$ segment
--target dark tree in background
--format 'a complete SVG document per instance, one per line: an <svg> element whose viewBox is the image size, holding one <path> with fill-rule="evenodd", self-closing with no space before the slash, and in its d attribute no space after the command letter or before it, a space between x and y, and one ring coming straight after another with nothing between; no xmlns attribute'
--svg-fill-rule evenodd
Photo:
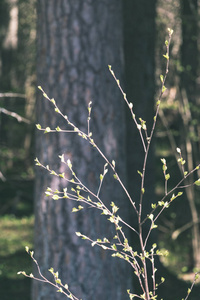
<svg viewBox="0 0 200 300"><path fill-rule="evenodd" d="M181 60L183 69L181 75L180 88L181 100L185 108L183 120L183 141L185 141L185 153L187 160L187 167L190 172L199 162L200 141L199 110L199 104L200 104L198 92L198 78L199 66L198 43L198 19L199 21L198 12L198 0L183 0L181 3L182 31ZM191 231L192 235L191 239L192 243L192 256L190 268L200 268L200 233L199 224L198 201L196 201L199 197L194 186L191 186L186 192L191 214L192 222ZM195 178L191 176L188 183L192 183Z"/></svg>
<svg viewBox="0 0 200 300"><path fill-rule="evenodd" d="M181 84L186 90L187 95L189 100L192 104L196 104L196 93L197 85L198 63L199 61L198 52L198 2L197 0L182 0L181 3L182 30L182 38L181 57L183 69L182 76L182 80Z"/></svg>
<svg viewBox="0 0 200 300"><path fill-rule="evenodd" d="M153 123L154 109L155 98L154 100L155 90L154 76L155 70L154 56L155 54L155 31L156 1L147 1L143 0L139 1L132 0L123 1L124 11L124 42L125 64L125 75L126 91L128 100L133 103L133 110L137 118L141 118L146 121L148 133L149 135ZM130 117L130 112L126 109L126 154L127 166L128 190L136 204L139 205L141 178L136 171L138 170L142 173L145 154L139 134L138 130ZM143 208L143 211L145 215L149 213L150 205L154 199L154 174L155 166L154 161L153 150L151 147L149 154L146 172L145 193ZM132 223L132 226L137 227L137 217L133 215L131 219ZM135 248L137 244L137 236L132 237ZM144 229L144 236L147 234L146 229ZM141 252L140 248L137 249Z"/></svg>
<svg viewBox="0 0 200 300"><path fill-rule="evenodd" d="M123 98L108 70L108 64L112 65L119 79L121 79L123 63L122 34L122 12L121 1L111 0L103 1L52 1L38 0L38 10L37 67L37 76L38 82L49 96L55 99L60 110L69 117L69 120L82 130L87 131L88 104L91 100L94 105L91 124L91 129L96 142L108 158L116 161L121 177L125 180L126 167L125 162L125 139ZM47 187L62 189L67 183L37 168L36 173L35 200L35 243L36 257L44 273L51 267L58 271L63 282L68 283L72 291L79 297L85 299L124 299L131 284L131 279L129 267L125 262L112 258L108 254L97 247L91 248L90 244L77 238L74 233L78 231L94 239L105 237L109 238L115 235L113 228L96 212L88 208L77 214L70 213L75 204L64 200L56 201L45 197L44 193ZM99 175L103 170L104 161L98 156L93 148L77 136L64 134L52 134L44 135L39 131L36 140L36 154L42 164L47 165L59 173L66 172L67 176L71 177L68 171L57 156L63 154L72 161L74 170L81 179L92 191L97 192L99 181ZM118 205L123 216L128 220L129 206L124 194L110 172L108 176L100 196L108 205L112 200ZM56 128L58 124L63 129L67 124L57 116L49 103L38 94L37 105L37 122L44 127ZM61 294L54 291L48 286L34 281L32 298L38 300L63 299Z"/></svg>
<svg viewBox="0 0 200 300"><path fill-rule="evenodd" d="M155 65L154 61L155 45L155 17L156 1L137 1L129 0L124 2L124 39L125 59L126 89L127 97L133 104L133 109L137 118L141 118L146 121L148 133L149 135L153 122L155 97L155 85L154 81ZM144 152L138 130L135 127L130 117L130 112L127 110L126 119L127 128L126 133L126 151L128 182L128 188L135 202L139 201L141 179L136 170L142 171L143 167ZM154 196L154 168L153 151L151 151L147 168L147 180L145 184L145 212L147 212L149 205L152 201Z"/></svg>

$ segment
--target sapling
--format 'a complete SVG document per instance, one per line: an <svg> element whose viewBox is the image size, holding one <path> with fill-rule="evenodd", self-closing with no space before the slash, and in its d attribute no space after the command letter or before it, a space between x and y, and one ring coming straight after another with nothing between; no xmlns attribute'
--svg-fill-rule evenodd
<svg viewBox="0 0 200 300"><path fill-rule="evenodd" d="M163 55L166 60L166 67L164 75L160 75L161 85L160 93L156 104L156 108L152 128L148 130L146 122L141 117L137 118L134 113L133 104L128 101L125 93L111 66L109 66L109 70L117 84L130 111L131 116L139 132L144 152L143 170L137 170L139 176L141 177L140 194L138 202L134 201L122 181L116 169L117 162L108 159L95 142L93 138L90 126L91 110L91 101L88 106L87 132L83 132L65 115L62 112L57 105L55 100L50 98L40 86L39 88L42 92L44 97L54 106L55 112L62 116L70 129L64 130L59 127L53 129L49 127L43 129L40 124L36 124L37 128L47 134L54 132L74 133L84 139L95 148L104 160L105 164L99 177L99 185L96 193L86 186L76 173L70 160L66 158L64 154L60 155L60 160L71 172L71 180L63 173L59 173L48 165L43 165L37 157L35 160L37 165L46 170L51 174L66 180L66 187L62 190L54 190L48 186L45 194L55 200L64 199L76 202L77 204L71 211L75 213L84 209L84 205L99 210L102 215L107 215L107 221L112 223L114 228L115 234L111 240L106 237L94 240L80 232L76 232L77 236L90 242L92 246L97 246L106 251L110 251L112 256L124 260L131 266L140 286L141 290L140 294L133 293L131 290L127 290L129 299L136 299L153 300L157 299L157 288L165 281L164 277L157 279L156 275L155 256L167 255L167 251L164 252L159 250L155 242L148 251L147 246L151 232L157 228L156 222L163 211L169 207L174 200L182 195L182 190L188 187L183 183L187 178L199 168L199 165L191 171L184 170L184 159L179 148L176 149L179 156L179 162L183 169L183 176L172 189L167 188L170 177L165 157L161 159L164 181L164 194L160 201L151 204L151 209L147 215L143 217L143 212L145 189L145 184L146 168L149 151L154 133L162 97L166 89L165 84L169 66L169 49L173 30L168 29L169 38L165 41L166 53ZM112 200L108 206L102 200L100 196L100 192L102 188L104 179L108 171L113 173L114 177L123 190L131 204L134 211L137 217L137 228L133 227L124 220L120 215L120 209ZM55 280L51 281L42 274L38 263L34 257L34 253L26 246L26 250L33 260L37 267L40 277L36 277L32 274L28 275L23 271L18 273L39 281L50 284L56 288L58 292L64 294L68 299L79 300L70 290L68 285L62 283L58 273L52 267L49 270ZM138 239L140 247L139 251L133 248L126 236L126 228L133 231L136 235ZM192 284L186 295L185 300L187 299L198 277L196 273ZM191 184L194 185L200 185L200 178ZM144 236L144 225L148 228L147 232ZM146 267L150 262L151 268Z"/></svg>

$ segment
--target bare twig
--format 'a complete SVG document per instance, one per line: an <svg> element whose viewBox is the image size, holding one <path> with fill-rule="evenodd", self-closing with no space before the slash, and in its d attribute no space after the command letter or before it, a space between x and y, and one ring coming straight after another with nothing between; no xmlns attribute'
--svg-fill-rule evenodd
<svg viewBox="0 0 200 300"><path fill-rule="evenodd" d="M6 93L0 93L0 98L26 98L26 95L25 94L17 93L13 93L10 92Z"/></svg>
<svg viewBox="0 0 200 300"><path fill-rule="evenodd" d="M27 119L23 117L22 117L16 113L14 112L8 111L7 109L3 108L0 107L0 113L3 113L10 116L15 118L15 120L16 118L18 122L24 122L28 124L32 123Z"/></svg>

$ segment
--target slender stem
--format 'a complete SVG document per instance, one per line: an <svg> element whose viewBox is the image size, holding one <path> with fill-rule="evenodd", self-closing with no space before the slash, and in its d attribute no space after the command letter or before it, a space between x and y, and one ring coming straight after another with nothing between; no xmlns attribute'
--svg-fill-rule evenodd
<svg viewBox="0 0 200 300"><path fill-rule="evenodd" d="M198 277L198 274L200 274L200 272L196 272L198 273L195 273L194 279L190 288L190 292L188 292L188 293L184 300L187 300L191 292Z"/></svg>
<svg viewBox="0 0 200 300"><path fill-rule="evenodd" d="M134 208L137 214L138 214L138 211L135 205L135 201L134 203L130 195L124 185L115 169L115 168L109 161L103 153L95 143L94 145L94 140L92 143L95 147L99 153L104 159L106 161L113 171L116 177L120 184L127 196L130 202Z"/></svg>
<svg viewBox="0 0 200 300"><path fill-rule="evenodd" d="M144 139L141 131L141 127L139 125L137 121L134 112L133 114L132 104L128 102L126 95L123 90L118 79L116 77L114 72L111 68L111 66L109 66L109 69L119 88L123 96L125 101L129 108L131 113L131 115L134 121L137 128L138 128L142 143L143 144L144 152L146 152L146 147Z"/></svg>
<svg viewBox="0 0 200 300"><path fill-rule="evenodd" d="M146 262L145 254L145 250L143 242L142 230L142 226L139 222L139 236L140 242L142 253L143 258L142 261L143 266L144 270L144 278L145 294L145 300L150 300L149 295L149 289L148 278Z"/></svg>
<svg viewBox="0 0 200 300"><path fill-rule="evenodd" d="M155 278L155 271L154 260L153 251L151 255L152 269L152 274L153 288L153 296L155 296L156 287Z"/></svg>

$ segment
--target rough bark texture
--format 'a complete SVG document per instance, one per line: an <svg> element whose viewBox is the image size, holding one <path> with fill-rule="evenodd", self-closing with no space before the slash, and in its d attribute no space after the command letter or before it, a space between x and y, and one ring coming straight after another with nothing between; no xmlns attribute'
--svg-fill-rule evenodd
<svg viewBox="0 0 200 300"><path fill-rule="evenodd" d="M108 158L116 161L121 177L125 179L124 123L123 108L123 100L117 87L106 66L111 63L119 79L122 73L122 59L121 2L117 0L95 1L70 0L66 1L56 0L38 0L38 52L37 56L38 74L38 84L41 85L50 98L54 98L61 111L68 116L70 121L75 123L82 130L87 131L88 104L91 100L93 104L91 127L94 139ZM47 270L51 267L58 270L63 283L67 283L76 296L84 300L123 299L127 297L126 289L130 287L130 270L128 264L118 259L113 258L97 246L92 248L89 242L77 238L74 232L78 231L94 239L115 236L114 228L97 212L92 209L87 209L72 215L71 210L77 204L63 200L55 201L43 195L48 185L53 189L66 187L66 183L42 170L37 168L36 173L35 202L35 252L42 271L47 274ZM71 177L64 165L60 163L58 156L64 153L66 159L71 158L74 170L81 180L95 192L97 192L99 181L99 175L103 170L104 162L87 142L72 134L57 133L45 135L39 131L36 137L36 148L37 156L44 165L48 164L51 168L60 173L64 172ZM128 215L128 206L121 188L114 180L110 170L100 197L107 203L114 201L121 209L121 214ZM67 125L54 111L50 103L38 95L37 104L37 112L38 122L44 127L48 126L52 128L59 126L63 129ZM66 299L49 286L33 281L32 299L37 300Z"/></svg>

